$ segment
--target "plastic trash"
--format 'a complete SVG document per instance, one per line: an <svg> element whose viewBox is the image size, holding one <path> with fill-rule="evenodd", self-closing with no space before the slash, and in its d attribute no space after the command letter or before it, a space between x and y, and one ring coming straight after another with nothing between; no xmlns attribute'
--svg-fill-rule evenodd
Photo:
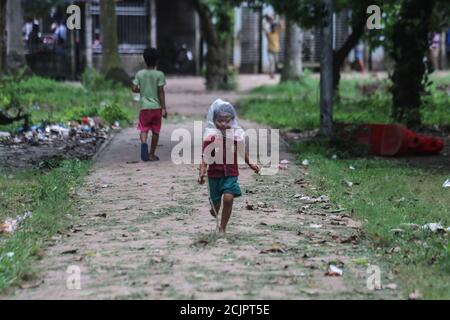
<svg viewBox="0 0 450 320"><path fill-rule="evenodd" d="M21 224L28 218L32 217L32 212L26 212L25 214L17 216L15 219L10 218L6 219L4 223L0 225L0 233L6 232L7 233L11 233L15 232L20 225Z"/></svg>
<svg viewBox="0 0 450 320"><path fill-rule="evenodd" d="M12 135L8 132L0 132L0 138L10 138L11 136Z"/></svg>
<svg viewBox="0 0 450 320"><path fill-rule="evenodd" d="M442 223L429 223L422 226L423 231L424 230L428 230L432 232L443 231L446 229L440 224Z"/></svg>
<svg viewBox="0 0 450 320"><path fill-rule="evenodd" d="M450 188L450 179L448 179L444 182L443 187L444 188Z"/></svg>
<svg viewBox="0 0 450 320"><path fill-rule="evenodd" d="M343 274L343 270L338 267L334 265L329 265L328 270L325 275L330 276L342 276Z"/></svg>
<svg viewBox="0 0 450 320"><path fill-rule="evenodd" d="M309 166L310 163L309 160L306 159L302 161L302 165L305 166Z"/></svg>

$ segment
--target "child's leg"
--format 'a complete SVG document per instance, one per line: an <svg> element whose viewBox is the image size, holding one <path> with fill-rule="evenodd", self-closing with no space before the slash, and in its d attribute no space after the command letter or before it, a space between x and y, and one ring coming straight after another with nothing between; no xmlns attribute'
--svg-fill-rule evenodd
<svg viewBox="0 0 450 320"><path fill-rule="evenodd" d="M140 135L141 143L141 160L145 162L149 161L149 153L147 141L148 137L148 132L146 132L142 131Z"/></svg>
<svg viewBox="0 0 450 320"><path fill-rule="evenodd" d="M211 208L210 212L213 217L217 217L215 216L219 213L221 206L221 202L219 202L214 204L214 208Z"/></svg>
<svg viewBox="0 0 450 320"><path fill-rule="evenodd" d="M151 160L157 160L157 158L155 154L159 139L159 134L153 132L151 145L150 156Z"/></svg>
<svg viewBox="0 0 450 320"><path fill-rule="evenodd" d="M141 143L147 143L148 137L148 132L142 132L141 131L140 136Z"/></svg>
<svg viewBox="0 0 450 320"><path fill-rule="evenodd" d="M234 199L234 195L230 193L224 193L223 198L223 206L221 224L219 232L224 233L225 233L227 225L231 216Z"/></svg>

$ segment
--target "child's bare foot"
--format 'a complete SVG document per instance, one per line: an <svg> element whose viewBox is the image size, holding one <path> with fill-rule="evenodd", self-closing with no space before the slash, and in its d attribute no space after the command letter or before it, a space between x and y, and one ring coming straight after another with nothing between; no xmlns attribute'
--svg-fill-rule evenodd
<svg viewBox="0 0 450 320"><path fill-rule="evenodd" d="M158 156L154 155L150 155L149 157L149 161L153 162L158 161L160 160Z"/></svg>

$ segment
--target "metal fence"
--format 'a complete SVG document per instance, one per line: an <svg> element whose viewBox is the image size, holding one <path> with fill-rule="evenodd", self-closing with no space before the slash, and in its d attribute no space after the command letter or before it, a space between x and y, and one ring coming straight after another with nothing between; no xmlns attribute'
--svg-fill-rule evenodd
<svg viewBox="0 0 450 320"><path fill-rule="evenodd" d="M149 46L151 37L150 32L150 12L148 0L126 0L116 4L116 8L118 33L119 53L124 54L136 54L141 53ZM93 37L94 41L93 50L94 53L102 53L102 49L100 41L100 11L99 4L93 3L90 12L93 18Z"/></svg>

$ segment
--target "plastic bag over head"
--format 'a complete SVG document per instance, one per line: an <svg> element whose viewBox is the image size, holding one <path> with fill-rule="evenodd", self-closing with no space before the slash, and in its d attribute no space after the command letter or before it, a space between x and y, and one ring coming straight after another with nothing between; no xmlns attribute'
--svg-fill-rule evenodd
<svg viewBox="0 0 450 320"><path fill-rule="evenodd" d="M226 115L232 117L231 124L231 129L226 130L226 139L232 139L238 141L244 141L244 130L240 127L238 122L236 110L232 104L226 101L220 99L216 99L210 107L208 112L207 119L206 129L204 135L204 139L206 140L211 138L211 136L222 136L221 131L216 127L215 123L215 119L220 115Z"/></svg>

